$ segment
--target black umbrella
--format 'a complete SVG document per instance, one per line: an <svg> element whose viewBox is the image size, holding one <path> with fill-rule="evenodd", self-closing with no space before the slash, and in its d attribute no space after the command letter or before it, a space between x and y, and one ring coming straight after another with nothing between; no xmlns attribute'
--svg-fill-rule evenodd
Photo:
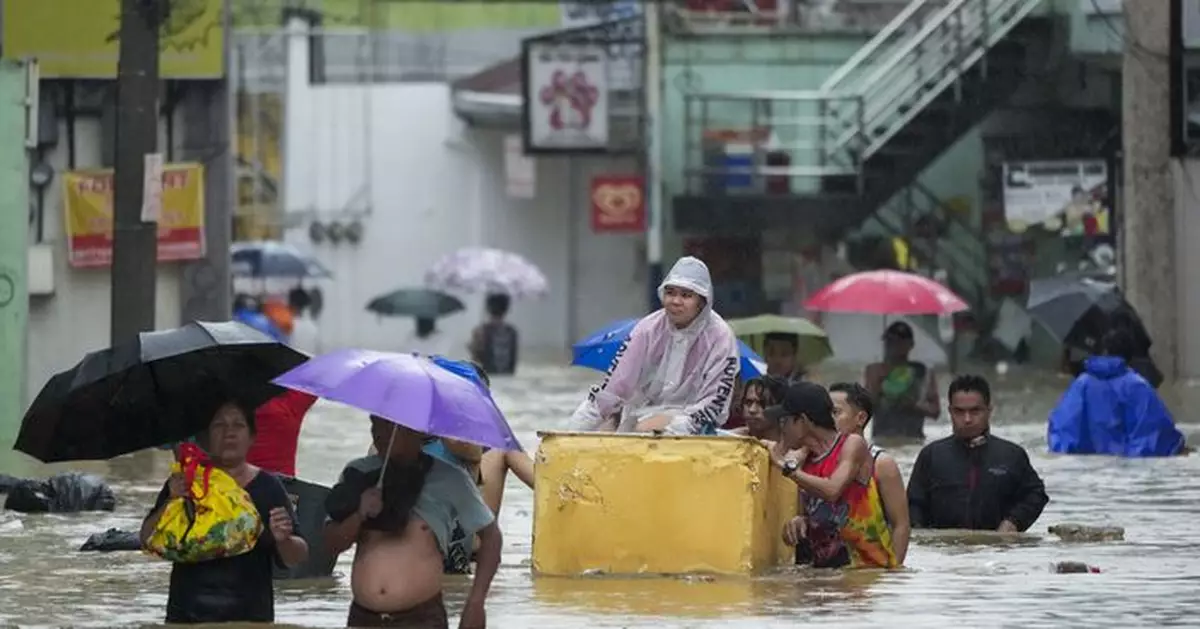
<svg viewBox="0 0 1200 629"><path fill-rule="evenodd" d="M1087 345L1085 338L1089 332L1083 328L1102 330L1108 314L1128 305L1113 282L1077 274L1065 274L1059 276L1037 279L1031 282L1027 306L1028 314L1040 323L1059 341L1069 345Z"/></svg>
<svg viewBox="0 0 1200 629"><path fill-rule="evenodd" d="M233 398L253 408L284 391L269 381L308 359L305 355L240 322L211 323L194 322L173 330L140 334L136 340L86 355L76 366L51 378L24 416L15 448L45 462L108 459L122 454L187 439L204 429L218 405Z"/></svg>
<svg viewBox="0 0 1200 629"><path fill-rule="evenodd" d="M382 315L434 319L463 310L464 306L460 300L448 294L429 289L414 289L402 289L372 299L367 306L367 310Z"/></svg>
<svg viewBox="0 0 1200 629"><path fill-rule="evenodd" d="M268 241L234 243L231 247L231 271L235 276L258 278L330 278L332 273L313 258L306 255L294 247L280 242Z"/></svg>

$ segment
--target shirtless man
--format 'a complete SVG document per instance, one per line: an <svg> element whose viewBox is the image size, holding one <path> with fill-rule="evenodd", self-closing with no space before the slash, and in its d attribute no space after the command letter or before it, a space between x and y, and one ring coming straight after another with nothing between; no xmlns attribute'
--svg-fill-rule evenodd
<svg viewBox="0 0 1200 629"><path fill-rule="evenodd" d="M357 543L351 578L353 598L346 625L357 627L405 627L439 629L449 626L442 595L443 562L456 520L467 535L479 535L475 577L459 623L460 629L482 629L486 624L484 602L500 561L502 537L493 514L482 499L472 479L462 468L422 453L423 434L372 415L371 429L375 450L385 454L365 457L349 463L326 503L330 518L325 527L326 546L337 554ZM383 477L382 489L378 486L381 470Z"/></svg>

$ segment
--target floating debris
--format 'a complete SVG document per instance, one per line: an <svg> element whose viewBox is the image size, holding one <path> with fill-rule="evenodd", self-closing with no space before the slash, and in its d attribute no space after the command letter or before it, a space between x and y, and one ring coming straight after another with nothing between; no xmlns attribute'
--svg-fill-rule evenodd
<svg viewBox="0 0 1200 629"><path fill-rule="evenodd" d="M1093 526L1069 523L1064 523L1051 526L1048 529L1049 533L1056 535L1064 541L1077 542L1116 541L1123 541L1125 532L1123 527L1113 526Z"/></svg>
<svg viewBox="0 0 1200 629"><path fill-rule="evenodd" d="M1101 572L1099 567L1090 565L1086 563L1077 561L1061 561L1051 565L1051 571L1060 574L1072 574L1081 573L1088 574Z"/></svg>

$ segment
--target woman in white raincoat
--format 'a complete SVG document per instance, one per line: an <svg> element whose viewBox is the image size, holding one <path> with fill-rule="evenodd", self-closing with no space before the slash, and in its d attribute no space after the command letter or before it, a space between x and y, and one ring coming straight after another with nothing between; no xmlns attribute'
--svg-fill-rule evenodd
<svg viewBox="0 0 1200 629"><path fill-rule="evenodd" d="M701 260L689 256L678 259L658 289L664 307L640 320L616 354L604 380L593 388L572 416L573 429L586 431L617 430L621 432L663 430L672 434L713 434L728 419L739 368L739 352L735 336L726 322L711 309L712 283L708 268Z"/></svg>

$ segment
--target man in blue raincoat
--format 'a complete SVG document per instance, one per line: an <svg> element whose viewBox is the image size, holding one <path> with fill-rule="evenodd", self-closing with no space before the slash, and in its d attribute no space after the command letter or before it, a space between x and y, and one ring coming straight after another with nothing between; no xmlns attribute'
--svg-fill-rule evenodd
<svg viewBox="0 0 1200 629"><path fill-rule="evenodd" d="M1128 366L1133 352L1133 340L1126 330L1114 330L1105 334L1100 343L1103 354L1086 359L1083 372L1074 381L1050 414L1048 429L1048 445L1051 452L1070 454L1097 454L1130 457L1174 456L1184 451L1184 436L1175 426L1171 414L1148 381Z"/></svg>

